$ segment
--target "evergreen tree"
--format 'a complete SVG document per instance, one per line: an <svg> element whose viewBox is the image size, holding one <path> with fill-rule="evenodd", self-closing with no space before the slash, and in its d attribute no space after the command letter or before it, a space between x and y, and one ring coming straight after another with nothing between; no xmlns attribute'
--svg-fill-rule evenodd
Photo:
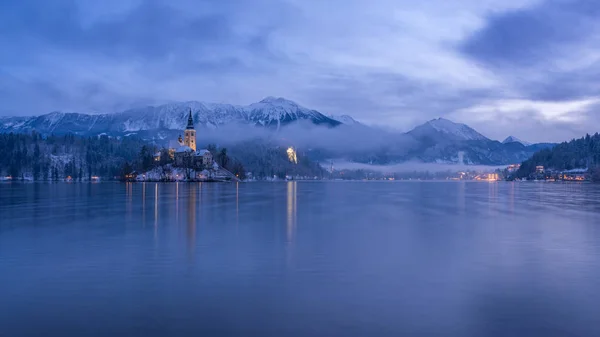
<svg viewBox="0 0 600 337"><path fill-rule="evenodd" d="M597 132L594 136L588 135L582 138L559 144L552 149L547 149L537 152L529 159L522 163L520 169L516 172L515 176L519 178L527 177L536 171L536 166L543 166L547 169L551 169L559 171L568 170L578 168L587 168L592 170L600 165L600 136Z"/></svg>
<svg viewBox="0 0 600 337"><path fill-rule="evenodd" d="M154 163L154 156L155 148L151 148L150 146L144 145L143 145L140 151L138 160L139 162L139 170L143 172L145 172L149 170L153 167Z"/></svg>
<svg viewBox="0 0 600 337"><path fill-rule="evenodd" d="M222 147L217 156L217 163L223 168L227 168L228 162L229 164L229 159L227 155L227 149Z"/></svg>
<svg viewBox="0 0 600 337"><path fill-rule="evenodd" d="M37 141L37 138L34 133L34 142L35 140L33 159L33 179L36 181L40 179L41 167L41 162L40 158L41 156L40 149L39 145Z"/></svg>

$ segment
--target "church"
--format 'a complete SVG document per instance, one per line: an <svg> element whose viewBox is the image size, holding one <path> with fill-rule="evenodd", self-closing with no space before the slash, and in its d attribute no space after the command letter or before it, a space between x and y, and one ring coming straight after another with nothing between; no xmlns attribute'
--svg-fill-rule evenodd
<svg viewBox="0 0 600 337"><path fill-rule="evenodd" d="M206 149L197 150L196 132L191 109L190 108L186 129L185 127L183 139L180 134L177 141L178 146L174 148L169 148L169 153L174 160L176 166L185 167L191 167L198 169L211 168L214 164L212 153ZM155 154L155 161L160 161L160 153Z"/></svg>

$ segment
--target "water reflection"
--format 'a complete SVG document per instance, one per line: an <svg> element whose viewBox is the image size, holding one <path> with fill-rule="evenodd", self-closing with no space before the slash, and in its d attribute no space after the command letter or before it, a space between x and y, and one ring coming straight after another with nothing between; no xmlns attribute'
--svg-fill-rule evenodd
<svg viewBox="0 0 600 337"><path fill-rule="evenodd" d="M297 216L297 181L288 181L287 184L287 238L288 242L292 242L294 235L296 226Z"/></svg>
<svg viewBox="0 0 600 337"><path fill-rule="evenodd" d="M488 185L488 211L490 215L494 215L495 212L497 212L497 207L498 187L498 183L496 182L489 182Z"/></svg>
<svg viewBox="0 0 600 337"><path fill-rule="evenodd" d="M159 184L157 182L155 185L154 210L154 232L155 238L157 237L158 227L158 188Z"/></svg>
<svg viewBox="0 0 600 337"><path fill-rule="evenodd" d="M179 182L174 183L176 184L175 189L176 187L175 198L175 211L176 223L179 223Z"/></svg>
<svg viewBox="0 0 600 337"><path fill-rule="evenodd" d="M194 184L190 184L188 189L187 222L187 228L188 250L191 254L193 251L195 246L196 232L196 203L197 205L196 193L198 186Z"/></svg>
<svg viewBox="0 0 600 337"><path fill-rule="evenodd" d="M142 224L144 228L146 224L146 210L145 205L146 197L145 199L146 193L146 182L143 182L142 185Z"/></svg>
<svg viewBox="0 0 600 337"><path fill-rule="evenodd" d="M133 185L131 182L127 182L126 184L125 182L126 194L126 211L128 218L131 218L132 214L132 210L133 190Z"/></svg>
<svg viewBox="0 0 600 337"><path fill-rule="evenodd" d="M131 189L111 183L90 185L94 193L79 193L74 184L0 185L0 298L6 310L0 310L0 336L38 336L51 329L57 335L77 336L140 335L151 337L169 335L229 336L240 335L275 336L439 336L464 337L495 336L600 336L600 322L596 317L600 295L598 288L600 253L600 189L591 184L544 184L544 203L538 201L541 186L534 183L460 183L320 183L289 182L268 184L257 183L240 185L180 183L180 224L173 217L176 184L155 183L153 196L143 197L153 183L134 184L133 220L128 220L126 205ZM147 229L123 230L128 223L139 223L141 206L154 213L154 241L150 212ZM234 207L239 210L240 231L234 234ZM486 203L493 203L494 217L489 217ZM34 317L36 324L21 324Z"/></svg>
<svg viewBox="0 0 600 337"><path fill-rule="evenodd" d="M509 213L512 215L514 215L514 211L515 195L515 182L511 182L510 184L509 191Z"/></svg>
<svg viewBox="0 0 600 337"><path fill-rule="evenodd" d="M466 198L465 191L466 187L466 183L463 181L459 181L461 182L457 182L457 190L458 188L457 197L457 210L459 214L463 214L465 211L466 204L465 202Z"/></svg>

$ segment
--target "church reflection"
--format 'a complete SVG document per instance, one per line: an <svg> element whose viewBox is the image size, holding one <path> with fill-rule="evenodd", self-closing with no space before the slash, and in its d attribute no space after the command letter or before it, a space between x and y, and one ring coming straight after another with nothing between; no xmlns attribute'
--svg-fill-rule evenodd
<svg viewBox="0 0 600 337"><path fill-rule="evenodd" d="M126 212L128 219L131 219L132 215L133 192L133 185L130 181L125 184L126 190Z"/></svg>
<svg viewBox="0 0 600 337"><path fill-rule="evenodd" d="M194 184L190 184L188 187L188 193L187 200L188 198L187 213L187 240L188 248L190 253L194 251L195 246L196 234L196 209L197 203L198 185Z"/></svg>
<svg viewBox="0 0 600 337"><path fill-rule="evenodd" d="M287 238L288 242L292 242L295 234L297 217L297 181L288 181L287 184Z"/></svg>

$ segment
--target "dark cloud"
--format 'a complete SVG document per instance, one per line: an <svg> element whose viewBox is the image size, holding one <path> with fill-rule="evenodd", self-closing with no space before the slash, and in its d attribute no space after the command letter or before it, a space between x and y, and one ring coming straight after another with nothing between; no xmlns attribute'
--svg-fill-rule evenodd
<svg viewBox="0 0 600 337"><path fill-rule="evenodd" d="M324 2L313 0L107 0L100 2L80 0L8 0L0 3L0 114L28 115L57 110L89 112L108 112L140 105L192 100L247 104L268 96L283 96L327 114L349 114L361 121L406 130L431 118L457 116L454 112L499 101L512 99L554 101L567 101L596 96L600 88L600 64L593 58L600 28L596 19L600 14L600 4L590 0L550 0L533 2L529 0L510 0L491 5L478 0L467 0L451 4L446 0L434 0L416 3L409 0L378 0L374 2L338 0ZM558 122L543 120L544 114L538 111L513 115L521 124L535 126L540 120L558 127ZM477 123L477 115L461 114L458 122ZM560 130L580 130L581 122L572 122Z"/></svg>
<svg viewBox="0 0 600 337"><path fill-rule="evenodd" d="M534 66L542 62L555 51L557 45L578 42L586 39L586 34L581 34L586 28L586 23L581 21L575 13L560 10L559 6L545 4L536 8L524 10L517 10L490 17L485 28L471 37L463 46L463 51L483 63L501 66Z"/></svg>
<svg viewBox="0 0 600 337"><path fill-rule="evenodd" d="M171 6L166 2L153 0L143 1L122 15L112 18L89 23L84 23L77 2L68 0L46 1L23 0L3 2L0 6L0 32L4 44L17 46L12 54L5 49L5 54L13 57L12 61L19 60L24 55L41 52L45 49L59 49L63 51L93 54L116 59L139 60L146 62L159 61L175 56L173 63L190 63L191 56L203 55L231 44L255 53L267 53L263 39L267 32L261 31L247 41L240 41L232 31L232 18L223 13L206 10L201 4L209 4L213 1L197 1L193 16L186 13L184 9ZM194 65L208 67L222 63L222 67L231 67L236 61L225 54L218 62L209 62L205 60Z"/></svg>
<svg viewBox="0 0 600 337"><path fill-rule="evenodd" d="M600 37L600 26L598 20L600 13L600 2L588 0L551 0L534 7L497 14L488 18L485 28L474 34L462 44L461 51L483 66L488 67L507 80L524 98L549 101L578 99L596 95L600 87L597 83L600 78L600 62L585 60L585 53L593 53Z"/></svg>

